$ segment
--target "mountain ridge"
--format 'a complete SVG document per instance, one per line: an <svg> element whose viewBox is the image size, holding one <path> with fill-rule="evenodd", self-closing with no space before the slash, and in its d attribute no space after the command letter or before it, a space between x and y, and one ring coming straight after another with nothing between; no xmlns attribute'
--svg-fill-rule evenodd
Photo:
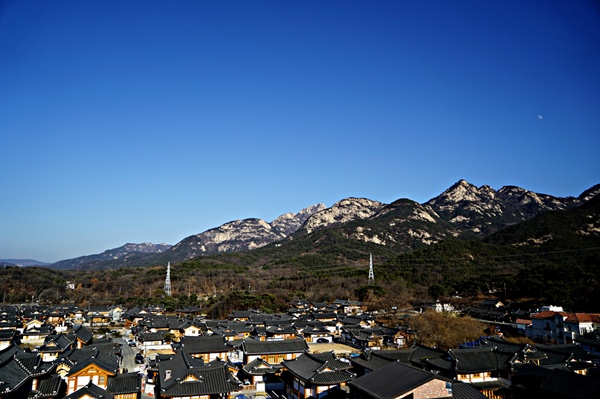
<svg viewBox="0 0 600 399"><path fill-rule="evenodd" d="M284 242L312 234L323 229L336 229L345 237L364 242L387 246L397 252L402 253L449 239L483 238L509 226L520 223L550 210L570 209L587 201L600 193L600 184L587 189L577 197L556 197L545 194L540 194L514 186L504 186L497 191L487 185L477 187L461 179L437 196L422 204L408 199L400 199L388 204L366 198L347 197L328 208L323 204L312 205L296 213L285 213L269 223L257 218L234 220L185 238L176 244L161 251L149 252L129 251L107 259L90 256L54 263L49 267L64 269L69 268L84 269L162 264L171 261L177 262L196 257L220 253L244 252L278 242Z"/></svg>

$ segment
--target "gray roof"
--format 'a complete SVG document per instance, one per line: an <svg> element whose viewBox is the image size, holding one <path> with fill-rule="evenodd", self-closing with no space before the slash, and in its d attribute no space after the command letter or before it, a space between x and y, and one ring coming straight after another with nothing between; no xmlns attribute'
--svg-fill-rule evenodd
<svg viewBox="0 0 600 399"><path fill-rule="evenodd" d="M73 366L71 368L68 375L72 375L82 370L88 366L92 364L108 372L113 374L117 374L119 365L117 357L112 357L105 355L100 355L97 357L88 357L78 362Z"/></svg>
<svg viewBox="0 0 600 399"><path fill-rule="evenodd" d="M456 372L465 374L485 372L489 372L498 370L498 366L496 356L492 351L491 348L484 348L480 349L450 349L448 352L453 359L455 363Z"/></svg>
<svg viewBox="0 0 600 399"><path fill-rule="evenodd" d="M572 372L560 370L553 370L548 378L546 378L540 387L541 392L546 393L550 396L555 397L579 399L597 399L600 395L600 380L587 376L580 375Z"/></svg>
<svg viewBox="0 0 600 399"><path fill-rule="evenodd" d="M86 328L83 325L79 324L74 326L73 331L78 339L79 339L86 344L91 342L93 338L93 334Z"/></svg>
<svg viewBox="0 0 600 399"><path fill-rule="evenodd" d="M66 391L66 382L61 377L57 375L53 375L52 377L45 379L41 379L37 385L37 389L29 393L29 398L33 399L50 398L54 398L58 396L61 391Z"/></svg>
<svg viewBox="0 0 600 399"><path fill-rule="evenodd" d="M30 382L32 378L36 378L47 375L54 369L54 365L50 363L43 363L39 354L26 352L18 346L12 345L0 353L0 392L14 392L24 387Z"/></svg>
<svg viewBox="0 0 600 399"><path fill-rule="evenodd" d="M347 370L351 367L350 363L342 361L336 358L333 352L318 354L304 354L293 360L284 361L283 365L290 372L302 380L309 382L315 385L330 385L337 384L349 381L355 376Z"/></svg>
<svg viewBox="0 0 600 399"><path fill-rule="evenodd" d="M201 360L193 358L184 352L180 351L168 360L161 360L158 364L158 387L165 396L185 396L208 395L225 394L239 389L240 383L232 377L225 362L219 361L215 361L205 364Z"/></svg>
<svg viewBox="0 0 600 399"><path fill-rule="evenodd" d="M390 399L395 398L422 385L427 383L437 377L432 373L422 370L398 362L394 362L377 370L367 374L353 381L349 382L351 392L355 390L367 396L377 399Z"/></svg>
<svg viewBox="0 0 600 399"><path fill-rule="evenodd" d="M272 374L280 370L282 366L280 364L272 365L260 358L254 360L243 366L243 370L250 375L259 375Z"/></svg>
<svg viewBox="0 0 600 399"><path fill-rule="evenodd" d="M301 353L308 350L308 345L304 339L300 338L291 339L276 341L260 341L253 339L245 339L242 344L243 351L247 355L274 354L287 353Z"/></svg>
<svg viewBox="0 0 600 399"><path fill-rule="evenodd" d="M107 389L112 395L135 393L140 392L141 388L141 375L136 372L130 372L132 373L119 374L114 377L109 378L108 381Z"/></svg>
<svg viewBox="0 0 600 399"><path fill-rule="evenodd" d="M77 399L88 396L97 399L114 399L113 395L105 390L92 383L88 383L87 385L67 396L63 399Z"/></svg>
<svg viewBox="0 0 600 399"><path fill-rule="evenodd" d="M182 346L185 351L190 354L211 353L219 353L228 351L229 347L226 344L226 339L220 335L212 335L210 336L202 336L194 337L186 336L181 339Z"/></svg>
<svg viewBox="0 0 600 399"><path fill-rule="evenodd" d="M452 385L452 399L486 399L488 398L473 386L471 384L467 383L454 382Z"/></svg>

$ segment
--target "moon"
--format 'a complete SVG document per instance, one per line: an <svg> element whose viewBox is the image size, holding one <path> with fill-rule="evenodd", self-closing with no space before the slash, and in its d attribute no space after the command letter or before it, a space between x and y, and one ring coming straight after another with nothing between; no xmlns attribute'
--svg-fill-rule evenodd
<svg viewBox="0 0 600 399"><path fill-rule="evenodd" d="M544 119L543 118L543 116L541 115L537 115L537 118L540 120Z"/></svg>

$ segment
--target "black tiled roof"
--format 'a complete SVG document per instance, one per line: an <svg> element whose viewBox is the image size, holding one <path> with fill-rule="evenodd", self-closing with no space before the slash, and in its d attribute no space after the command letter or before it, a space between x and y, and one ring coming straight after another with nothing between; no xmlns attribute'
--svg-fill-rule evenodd
<svg viewBox="0 0 600 399"><path fill-rule="evenodd" d="M29 394L29 398L32 399L53 398L58 396L61 392L66 391L66 383L59 375L55 375L50 378L40 380L35 391L33 391Z"/></svg>
<svg viewBox="0 0 600 399"><path fill-rule="evenodd" d="M1 329L0 332L0 341L11 341L15 338L16 334L16 330L12 329Z"/></svg>
<svg viewBox="0 0 600 399"><path fill-rule="evenodd" d="M387 359L383 357L379 356L375 353L368 352L370 353L365 353L358 357L352 358L350 359L352 364L359 366L367 370L373 371L381 368L393 362L393 360Z"/></svg>
<svg viewBox="0 0 600 399"><path fill-rule="evenodd" d="M467 383L454 382L452 385L452 399L487 399L487 397L474 387L471 384Z"/></svg>
<svg viewBox="0 0 600 399"><path fill-rule="evenodd" d="M226 341L224 337L219 335L212 335L210 336L203 336L193 337L187 336L182 338L181 341L183 348L186 352L191 354L210 353L219 353L228 351L229 349L226 345Z"/></svg>
<svg viewBox="0 0 600 399"><path fill-rule="evenodd" d="M397 362L392 362L386 366L365 375L353 381L349 382L351 392L355 390L376 399L388 399L395 398L432 380L437 377L432 373L428 372Z"/></svg>
<svg viewBox="0 0 600 399"><path fill-rule="evenodd" d="M580 375L572 372L557 370L553 370L550 376L544 380L540 387L541 391L546 393L550 396L555 397L579 399L596 399L600 397L600 380L587 376Z"/></svg>
<svg viewBox="0 0 600 399"><path fill-rule="evenodd" d="M548 359L542 362L542 364L547 364L562 363L573 359L578 360L590 361L599 358L599 356L590 354L583 349L580 345L574 344L550 345L543 345L539 344L534 347L539 351L546 353L548 355Z"/></svg>
<svg viewBox="0 0 600 399"><path fill-rule="evenodd" d="M160 330L162 331L152 332L147 332L140 334L139 338L141 342L146 342L161 341L161 343L164 339L164 336L167 331L164 331Z"/></svg>
<svg viewBox="0 0 600 399"><path fill-rule="evenodd" d="M73 331L78 339L87 344L91 342L93 337L93 334L86 328L83 325L79 324L74 326Z"/></svg>
<svg viewBox="0 0 600 399"><path fill-rule="evenodd" d="M278 334L297 334L298 332L295 326L291 325L266 326L266 332L269 334L277 335Z"/></svg>
<svg viewBox="0 0 600 399"><path fill-rule="evenodd" d="M351 365L336 358L334 354L331 352L320 354L304 354L293 360L283 362L283 366L287 368L294 375L303 380L315 385L331 385L349 381L353 378L353 374L347 371Z"/></svg>
<svg viewBox="0 0 600 399"><path fill-rule="evenodd" d="M282 366L280 364L272 365L260 358L254 360L243 366L243 370L250 375L259 375L272 374L280 370Z"/></svg>
<svg viewBox="0 0 600 399"><path fill-rule="evenodd" d="M132 373L119 374L114 377L109 378L108 381L107 390L114 395L121 394L126 394L140 392L141 388L141 375L136 372L130 372Z"/></svg>
<svg viewBox="0 0 600 399"><path fill-rule="evenodd" d="M70 370L68 375L73 375L89 366L89 365L93 364L102 369L110 373L114 374L118 374L118 360L116 357L112 357L101 355L97 357L89 357L82 360L73 365Z"/></svg>
<svg viewBox="0 0 600 399"><path fill-rule="evenodd" d="M245 339L242 344L243 351L247 355L274 354L287 353L300 353L308 350L308 345L304 339L300 338L293 339L290 339L278 341L260 341L253 339Z"/></svg>
<svg viewBox="0 0 600 399"><path fill-rule="evenodd" d="M200 360L192 358L184 352L177 352L170 360L158 362L158 386L162 393L167 396L194 396L219 394L228 393L239 389L240 383L232 377L225 362L219 361L215 361L205 364Z"/></svg>
<svg viewBox="0 0 600 399"><path fill-rule="evenodd" d="M78 399L86 397L90 397L96 399L114 399L113 395L107 391L99 387L92 383L88 383L87 385L67 396L63 399Z"/></svg>
<svg viewBox="0 0 600 399"><path fill-rule="evenodd" d="M42 347L38 348L38 352L63 352L73 345L73 341L70 340L67 335L61 333L57 335L50 335L46 337L44 345Z"/></svg>
<svg viewBox="0 0 600 399"><path fill-rule="evenodd" d="M2 363L7 360L13 357L15 353L24 352L24 350L20 347L14 344L12 344L5 348L4 350L0 351L0 363Z"/></svg>
<svg viewBox="0 0 600 399"><path fill-rule="evenodd" d="M495 348L500 351L505 352L511 352L516 353L521 351L525 349L529 345L525 344L509 343L501 337L490 337L485 339L485 342L482 346Z"/></svg>
<svg viewBox="0 0 600 399"><path fill-rule="evenodd" d="M438 358L440 357L436 358L426 359L423 363L427 366L429 366L427 368L431 370L437 370L444 371L447 373L452 370L453 370L453 364L451 360L444 358Z"/></svg>
<svg viewBox="0 0 600 399"><path fill-rule="evenodd" d="M0 392L13 392L30 383L31 379L47 375L55 367L51 364L42 362L41 357L36 353L25 352L20 347L16 347L10 351L13 355L7 358L8 351L2 352L3 356L0 362Z"/></svg>
<svg viewBox="0 0 600 399"><path fill-rule="evenodd" d="M455 368L458 373L476 373L494 371L498 369L496 357L490 348L482 348L480 349L450 349L448 352L455 362Z"/></svg>

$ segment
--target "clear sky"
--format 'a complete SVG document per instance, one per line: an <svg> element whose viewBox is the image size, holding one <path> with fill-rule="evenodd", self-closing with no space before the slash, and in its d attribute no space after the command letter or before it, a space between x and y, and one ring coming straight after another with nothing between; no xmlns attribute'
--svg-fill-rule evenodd
<svg viewBox="0 0 600 399"><path fill-rule="evenodd" d="M232 220L255 217L270 221L282 214L322 202L329 206L346 197L364 197L388 203L403 197L425 203L460 179L498 189L507 184L557 196L576 196L600 181L600 7L597 1L131 1L0 1L0 258L30 258L50 262L97 253L131 242L176 243L184 238Z"/></svg>

